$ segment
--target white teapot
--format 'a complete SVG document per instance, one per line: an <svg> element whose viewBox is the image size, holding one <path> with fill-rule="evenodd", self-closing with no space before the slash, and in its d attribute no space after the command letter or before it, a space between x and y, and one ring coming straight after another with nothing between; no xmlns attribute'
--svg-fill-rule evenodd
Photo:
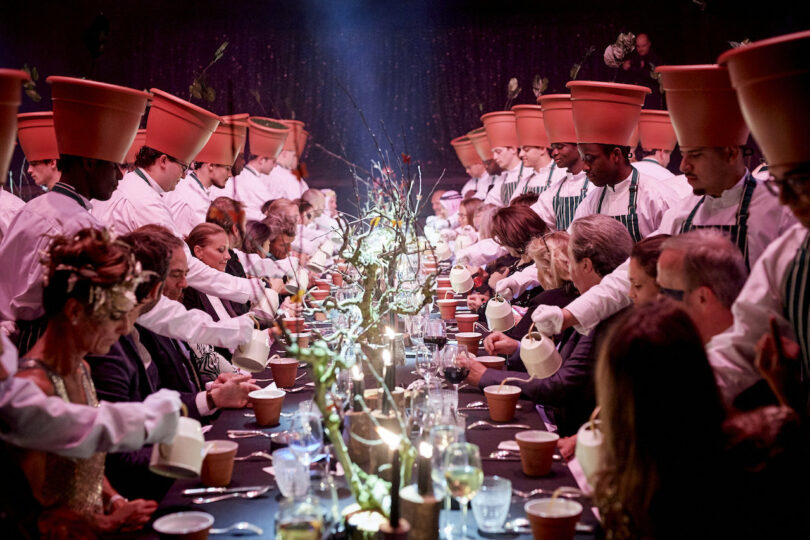
<svg viewBox="0 0 810 540"><path fill-rule="evenodd" d="M308 282L309 276L308 271L302 268L288 277L288 281L284 288L291 294L296 294L299 290L306 290L309 284Z"/></svg>
<svg viewBox="0 0 810 540"><path fill-rule="evenodd" d="M474 283L471 275L468 269L462 265L455 265L451 270L449 276L451 287L457 293L461 294L469 292L474 287Z"/></svg>
<svg viewBox="0 0 810 540"><path fill-rule="evenodd" d="M528 373L538 379L548 378L558 371L562 363L562 359L551 338L533 330L534 322L528 332L521 340L520 356L526 368Z"/></svg>
<svg viewBox="0 0 810 540"><path fill-rule="evenodd" d="M234 365L247 371L253 373L261 372L266 368L270 351L269 337L267 331L263 330L254 329L250 341L239 346L234 353L232 359Z"/></svg>
<svg viewBox="0 0 810 540"><path fill-rule="evenodd" d="M604 439L603 434L599 428L600 424L600 420L594 418L598 412L598 407L592 415L590 420L578 430L575 451L575 456L581 467L589 483L593 484L594 475L601 468L602 460L602 447L604 443Z"/></svg>
<svg viewBox="0 0 810 540"><path fill-rule="evenodd" d="M487 302L485 313L489 329L493 331L499 331L504 332L510 330L514 325L514 316L512 312L511 305L499 295L497 294Z"/></svg>
<svg viewBox="0 0 810 540"><path fill-rule="evenodd" d="M202 465L205 454L205 443L200 422L195 419L184 417L179 418L177 433L172 443L162 443L154 445L150 461L150 470L157 474L173 478L194 478L200 475Z"/></svg>
<svg viewBox="0 0 810 540"><path fill-rule="evenodd" d="M442 237L443 238L439 238L436 244L435 251L436 258L440 261L446 260L450 259L453 255L453 253L446 239Z"/></svg>

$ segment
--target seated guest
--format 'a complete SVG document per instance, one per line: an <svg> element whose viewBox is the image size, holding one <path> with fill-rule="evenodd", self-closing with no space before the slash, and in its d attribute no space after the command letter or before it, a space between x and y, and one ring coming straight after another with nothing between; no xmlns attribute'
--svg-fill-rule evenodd
<svg viewBox="0 0 810 540"><path fill-rule="evenodd" d="M469 309L474 312L479 312L482 321L485 321L482 308L492 296L492 290L489 286L488 281L491 273L497 266L494 262L492 267L488 264L486 268L467 267L473 277L475 284L475 288L467 295L467 304ZM491 223L492 225L492 217L501 207L494 204L482 204L475 213L473 220L473 225L478 233L479 242L485 240L491 240L492 236ZM494 244L497 248L503 250L498 244ZM504 252L506 257L512 257Z"/></svg>
<svg viewBox="0 0 810 540"><path fill-rule="evenodd" d="M492 355L513 355L518 349L520 339L526 335L532 323L531 314L538 305L556 305L562 307L566 305L578 295L576 288L570 278L568 252L569 238L568 232L560 231L547 234L530 242L528 252L537 267L538 280L544 290L532 299L527 312L513 328L507 332L493 332L485 338L483 344L488 353Z"/></svg>
<svg viewBox="0 0 810 540"><path fill-rule="evenodd" d="M699 332L690 317L671 301L662 300L637 306L617 323L600 353L596 373L596 388L603 436L602 467L595 477L595 497L608 538L771 538L806 537L806 469L797 438L796 417L792 411L774 407L728 419ZM682 426L688 421L688 428L679 436L677 426ZM683 501L688 501L690 511L684 512ZM798 524L804 528L803 535L795 530Z"/></svg>
<svg viewBox="0 0 810 540"><path fill-rule="evenodd" d="M71 237L56 236L51 243L45 261L45 279L43 302L47 320L47 329L21 361L17 377L30 378L47 396L57 395L69 402L98 406L98 399L90 377L90 370L83 357L88 354L105 354L118 339L130 329L130 314L135 304L134 290L142 276L127 245L111 240L105 230L83 229ZM99 452L86 459L69 459L45 452L20 449L17 456L37 502L44 507L66 509L80 516L99 532L140 529L147 522L158 505L152 501L123 499L106 480L104 473L105 453Z"/></svg>
<svg viewBox="0 0 810 540"><path fill-rule="evenodd" d="M246 226L245 231L245 236L242 247L245 253L258 255L263 258L268 257L271 231L265 223L258 221L249 221Z"/></svg>
<svg viewBox="0 0 810 540"><path fill-rule="evenodd" d="M657 264L661 249L661 245L671 236L666 233L645 238L635 244L631 252L628 269L628 278L630 283L629 296L632 301L636 305L656 299L659 293L659 286L657 282Z"/></svg>
<svg viewBox="0 0 810 540"><path fill-rule="evenodd" d="M312 209L312 205L307 201L303 199L296 199L294 202L298 204L299 212L299 222L303 227L307 227L312 221L313 217Z"/></svg>
<svg viewBox="0 0 810 540"><path fill-rule="evenodd" d="M609 320L601 322L590 334L584 335L574 332L565 333L557 347L562 359L561 368L549 378L524 382L515 381L509 383L521 387L523 396L542 406L550 423L556 425L560 436L572 435L587 419L594 407L593 376L597 350L595 344L609 327ZM573 221L570 229L569 252L570 275L572 282L580 294L596 285L628 257L632 247L632 241L626 228L611 217L596 214ZM487 369L480 363L471 359L466 362L471 371L466 381L482 388L499 383L507 377L527 378L525 373ZM519 352L510 359L510 368L515 369L523 364L518 362ZM560 309L556 306L540 305L535 311L552 308Z"/></svg>
<svg viewBox="0 0 810 540"><path fill-rule="evenodd" d="M530 207L536 203L539 197L539 194L535 192L529 192L517 196L510 201L510 206L528 206Z"/></svg>
<svg viewBox="0 0 810 540"><path fill-rule="evenodd" d="M293 241L291 245L293 254L298 258L298 262L291 262L294 267L299 263L304 266L317 249L318 245L311 240L305 237L303 233L304 229L300 224L301 218L298 204L288 199L280 198L272 201L267 207L265 214L265 218L273 214L285 217L290 220L295 224L295 232Z"/></svg>

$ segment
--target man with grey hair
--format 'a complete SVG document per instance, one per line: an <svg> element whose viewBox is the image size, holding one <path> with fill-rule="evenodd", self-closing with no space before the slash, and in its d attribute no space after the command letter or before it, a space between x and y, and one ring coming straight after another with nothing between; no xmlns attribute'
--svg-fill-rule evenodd
<svg viewBox="0 0 810 540"><path fill-rule="evenodd" d="M671 238L662 244L662 250L658 260L658 282L661 294L680 302L699 330L704 345L708 345L713 337L727 330L733 325L732 305L743 286L748 275L742 253L723 233L710 229L697 229Z"/></svg>

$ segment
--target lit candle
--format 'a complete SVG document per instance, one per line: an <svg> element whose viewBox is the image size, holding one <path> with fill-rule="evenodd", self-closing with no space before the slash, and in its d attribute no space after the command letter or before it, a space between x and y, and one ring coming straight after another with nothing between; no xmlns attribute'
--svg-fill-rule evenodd
<svg viewBox="0 0 810 540"><path fill-rule="evenodd" d="M364 385L363 374L358 364L355 364L352 368L352 397L351 395L352 410L356 412L361 412L363 409L362 404L360 400L363 396L364 392Z"/></svg>
<svg viewBox="0 0 810 540"><path fill-rule="evenodd" d="M400 437L386 428L378 427L377 430L379 435L385 443L393 452L391 490L391 501L389 523L392 529L396 530L399 526L400 500L399 488L400 490L400 462L399 453Z"/></svg>
<svg viewBox="0 0 810 540"><path fill-rule="evenodd" d="M431 462L433 451L433 447L429 443L422 441L419 446L419 457L417 463L417 487L419 496L428 496L433 494L431 472Z"/></svg>
<svg viewBox="0 0 810 540"><path fill-rule="evenodd" d="M390 351L386 348L382 353L383 359L383 379L385 386L391 394L393 393L396 385L396 377L395 368L393 364ZM381 397L383 401L382 410L383 414L389 414L390 410L390 401L387 396L383 394Z"/></svg>

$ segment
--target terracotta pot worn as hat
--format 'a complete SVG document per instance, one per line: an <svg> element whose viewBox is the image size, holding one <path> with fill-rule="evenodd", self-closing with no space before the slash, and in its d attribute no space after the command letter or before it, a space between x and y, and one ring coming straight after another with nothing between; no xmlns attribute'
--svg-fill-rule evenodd
<svg viewBox="0 0 810 540"><path fill-rule="evenodd" d="M715 65L683 65L681 66L660 66L655 70L662 75L662 84L666 95L667 105L678 142L682 148L740 146L746 143L749 132L741 113L726 68Z"/></svg>
<svg viewBox="0 0 810 540"><path fill-rule="evenodd" d="M547 132L544 124L542 108L540 105L518 105L511 108L515 114L516 128L519 145L533 147L546 148L550 146Z"/></svg>
<svg viewBox="0 0 810 540"><path fill-rule="evenodd" d="M145 145L146 139L146 129L138 129L132 144L127 152L125 159L123 163L133 163L136 161L137 155L141 148Z"/></svg>
<svg viewBox="0 0 810 540"><path fill-rule="evenodd" d="M566 86L571 89L571 97L574 122L578 143L593 143L628 146L633 132L637 125L645 96L652 91L648 88L643 86L591 81L570 81Z"/></svg>
<svg viewBox="0 0 810 540"><path fill-rule="evenodd" d="M577 141L573 117L571 98L570 94L550 94L539 96L538 103L540 103L543 113L543 120L547 135L550 143L571 143L575 144Z"/></svg>
<svg viewBox="0 0 810 540"><path fill-rule="evenodd" d="M147 120L147 126L146 145L186 164L190 164L203 148L219 125L221 118L213 113L161 90L154 88L150 90L153 95L152 103Z"/></svg>
<svg viewBox="0 0 810 540"><path fill-rule="evenodd" d="M450 144L452 145L457 155L459 160L465 168L478 164L483 162L481 158L473 145L472 141L466 136L461 136L452 140Z"/></svg>
<svg viewBox="0 0 810 540"><path fill-rule="evenodd" d="M46 81L52 85L52 97L55 133L60 154L66 154L116 163L122 163L134 139L146 106L149 95L144 91L88 80L58 76L49 76Z"/></svg>
<svg viewBox="0 0 810 540"><path fill-rule="evenodd" d="M642 110L638 126L638 131L642 148L649 150L664 150L673 151L677 143L677 138L670 117L669 112L665 110Z"/></svg>
<svg viewBox="0 0 810 540"><path fill-rule="evenodd" d="M487 135L486 130L483 128L478 128L468 133L467 136L469 138L481 160L485 162L493 159L491 148Z"/></svg>
<svg viewBox="0 0 810 540"><path fill-rule="evenodd" d="M807 99L810 94L810 30L760 41L728 51L719 57L718 63L726 66L745 120L754 138L762 149L771 170L778 178L800 165L810 162L810 149L807 143L810 138L810 104Z"/></svg>
<svg viewBox="0 0 810 540"><path fill-rule="evenodd" d="M53 120L53 115L52 111L20 114L17 116L18 134L20 145L28 162L50 160L59 158L59 154Z"/></svg>
<svg viewBox="0 0 810 540"><path fill-rule="evenodd" d="M481 117L491 148L502 147L511 147L518 148L519 146L515 120L515 113L511 111L498 111L485 114Z"/></svg>
<svg viewBox="0 0 810 540"><path fill-rule="evenodd" d="M279 119L278 121L291 129L290 134L284 144L283 150L289 150L294 151L299 157L303 150L302 142L304 145L306 141L306 137L301 135L304 131L304 122L297 120Z"/></svg>
<svg viewBox="0 0 810 540"><path fill-rule="evenodd" d="M206 144L194 160L199 162L230 166L235 162L237 156L243 148L247 133L247 123L244 119L236 120L227 120L223 118L223 120L211 136Z"/></svg>
<svg viewBox="0 0 810 540"><path fill-rule="evenodd" d="M249 132L248 136L250 145L250 153L260 157L267 157L272 159L276 159L282 150L288 137L291 136L291 129L287 126L273 119L261 117L250 117L248 121L249 127Z"/></svg>
<svg viewBox="0 0 810 540"><path fill-rule="evenodd" d="M17 130L17 113L21 100L21 83L30 79L29 75L24 71L11 69L0 69L0 185L4 184L7 178L8 168L14 149L14 143Z"/></svg>

